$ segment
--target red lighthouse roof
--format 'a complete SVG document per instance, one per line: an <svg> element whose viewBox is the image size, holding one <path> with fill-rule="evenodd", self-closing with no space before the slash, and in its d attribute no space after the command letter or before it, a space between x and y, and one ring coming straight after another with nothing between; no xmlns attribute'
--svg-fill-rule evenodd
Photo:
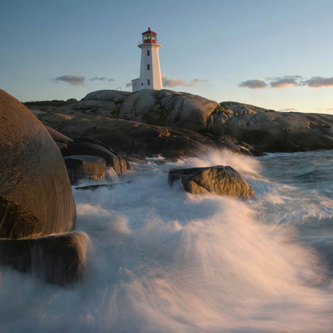
<svg viewBox="0 0 333 333"><path fill-rule="evenodd" d="M154 35L156 36L158 34L150 30L150 27L147 28L149 29L141 34L143 35L147 34Z"/></svg>

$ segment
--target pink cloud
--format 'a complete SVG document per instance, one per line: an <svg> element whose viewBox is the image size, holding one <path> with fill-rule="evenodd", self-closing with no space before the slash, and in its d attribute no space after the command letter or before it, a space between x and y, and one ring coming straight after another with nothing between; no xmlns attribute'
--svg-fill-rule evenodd
<svg viewBox="0 0 333 333"><path fill-rule="evenodd" d="M203 82L207 82L207 81L202 79L196 78L192 80L188 83L186 81L176 78L172 78L168 79L166 75L164 74L163 73L162 78L163 87L167 87L186 86L196 86L201 83Z"/></svg>

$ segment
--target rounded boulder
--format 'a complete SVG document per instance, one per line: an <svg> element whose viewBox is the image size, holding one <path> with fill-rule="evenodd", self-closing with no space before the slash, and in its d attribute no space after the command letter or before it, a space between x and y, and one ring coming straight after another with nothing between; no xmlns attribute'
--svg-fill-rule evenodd
<svg viewBox="0 0 333 333"><path fill-rule="evenodd" d="M218 195L225 196L229 196L237 198L246 199L253 198L255 194L252 188L241 176L236 170L229 166L216 165L218 166L181 169L173 169L169 171L168 181L171 186L175 181L180 180L185 190L186 191L192 194L208 194L212 193Z"/></svg>
<svg viewBox="0 0 333 333"><path fill-rule="evenodd" d="M76 210L69 179L64 161L59 150L46 129L30 110L13 97L0 89L0 222L0 237L13 239L34 237L69 231L73 229L76 217Z"/></svg>

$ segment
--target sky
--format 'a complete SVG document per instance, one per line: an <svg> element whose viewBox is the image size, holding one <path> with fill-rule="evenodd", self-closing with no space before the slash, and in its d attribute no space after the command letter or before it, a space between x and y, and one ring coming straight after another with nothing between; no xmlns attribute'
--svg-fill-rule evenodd
<svg viewBox="0 0 333 333"><path fill-rule="evenodd" d="M236 101L276 110L324 113L333 113L333 0L177 0L156 0L152 1L128 0L115 1L111 0L12 0L2 2L0 9L0 88L22 101L50 100L75 98L79 100L92 91L107 89L131 91L130 82L139 76L141 51L137 46L143 32L149 27L158 34L158 39L162 47L159 52L164 88L192 93L217 101Z"/></svg>

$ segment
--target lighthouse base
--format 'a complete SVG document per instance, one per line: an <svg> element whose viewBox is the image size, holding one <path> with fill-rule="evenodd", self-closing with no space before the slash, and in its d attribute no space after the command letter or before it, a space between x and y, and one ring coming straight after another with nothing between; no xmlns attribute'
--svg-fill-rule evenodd
<svg viewBox="0 0 333 333"><path fill-rule="evenodd" d="M138 91L142 89L140 83L140 78L139 78L132 80L132 91L134 92Z"/></svg>

